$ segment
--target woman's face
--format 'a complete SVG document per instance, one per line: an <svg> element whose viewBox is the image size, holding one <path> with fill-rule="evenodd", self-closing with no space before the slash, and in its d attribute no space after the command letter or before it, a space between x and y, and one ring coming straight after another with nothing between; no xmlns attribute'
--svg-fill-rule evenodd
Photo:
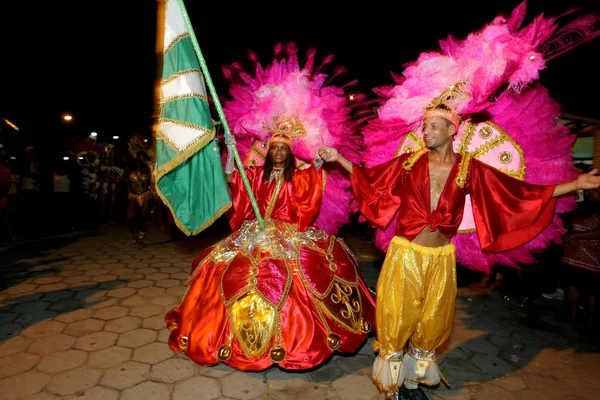
<svg viewBox="0 0 600 400"><path fill-rule="evenodd" d="M273 163L274 167L281 168L285 167L285 163L289 154L290 149L286 144L280 143L272 143L269 149L269 154Z"/></svg>

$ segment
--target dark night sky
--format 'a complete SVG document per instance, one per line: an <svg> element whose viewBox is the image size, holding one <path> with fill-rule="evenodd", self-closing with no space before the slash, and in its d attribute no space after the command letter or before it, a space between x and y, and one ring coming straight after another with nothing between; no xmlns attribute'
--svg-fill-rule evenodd
<svg viewBox="0 0 600 400"><path fill-rule="evenodd" d="M148 132L153 110L153 87L156 70L155 48L156 1L129 0L116 2L89 0L83 1L33 2L3 2L0 13L4 21L0 26L3 41L0 116L11 120L35 137L50 140L60 128L60 115L69 111L77 118L78 129L96 130L102 135L128 135L131 131ZM227 95L221 80L220 65L237 60L246 60L246 49L256 50L264 65L272 59L272 46L279 41L295 41L303 51L310 45L316 47L319 55L335 54L337 63L349 67L348 79L357 78L364 89L393 83L389 72L401 73L404 63L414 60L421 51L436 49L438 40L451 33L461 38L492 20L498 13L509 13L520 1L508 0L491 2L477 1L415 2L413 11L398 11L404 2L365 1L353 7L349 1L329 6L327 2L287 2L271 3L257 2L232 2L187 0L186 5L211 76L219 95ZM597 100L600 86L594 59L600 52L600 38L549 62L548 69L542 72L541 81L564 107L564 112L600 120ZM528 2L528 23L536 14L556 15L569 7L580 6L586 12L600 12L599 0L582 0L566 1L538 0Z"/></svg>

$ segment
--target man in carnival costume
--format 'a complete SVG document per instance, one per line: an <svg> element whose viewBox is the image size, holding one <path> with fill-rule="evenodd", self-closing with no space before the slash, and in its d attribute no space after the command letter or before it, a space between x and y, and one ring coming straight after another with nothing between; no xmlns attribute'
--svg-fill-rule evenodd
<svg viewBox="0 0 600 400"><path fill-rule="evenodd" d="M571 138L565 139L564 131L552 128L547 116L554 122L559 110L541 87L525 87L536 80L546 61L576 45L596 36L594 15L583 17L558 30L556 19L539 17L530 25L520 30L526 11L524 2L507 18L500 17L463 41L448 40L441 43L441 52L423 53L416 62L408 66L395 87L379 91L387 99L379 109L377 119L370 122L363 132L368 149L362 167L347 160L334 148L323 145L318 154L327 162L336 161L348 171L363 216L378 228L380 242L391 230L392 238L386 244L387 253L377 286L376 340L375 349L379 353L373 367L373 381L387 397L406 399L427 399L419 384L437 386L443 378L436 363L435 350L447 340L452 330L457 289L455 266L458 252L470 250L468 245L453 242L464 223L471 222L479 251L505 254L533 242L555 223L558 198L576 190L600 187L598 169L574 179L570 155ZM492 121L506 121L525 114L527 107L538 106L537 123L550 130L535 139L541 148L545 141L556 138L559 143L554 148L555 166L563 176L539 176L528 182L523 180L524 163L522 150L514 138ZM379 139L388 149L368 147ZM517 129L511 133L522 140L521 131Z"/></svg>
<svg viewBox="0 0 600 400"><path fill-rule="evenodd" d="M232 81L230 92L233 99L225 103L224 111L235 137L227 136L228 157L225 168L231 187L233 208L229 218L232 234L202 252L193 263L188 289L179 305L167 314L166 321L170 330L169 345L175 351L184 351L189 358L203 365L223 363L240 370L253 371L263 370L275 364L285 369L302 370L316 367L337 352L354 353L364 344L374 322L374 300L358 270L356 257L342 240L331 234L347 221L353 206L349 180L343 171L333 169L326 174L319 162L313 163L317 149L325 144L344 146L354 160L358 160L359 144L353 134L358 124L350 118L350 109L343 88L325 85L324 65L314 67L315 52L311 50L304 68L299 67L296 46L289 44L275 47L276 59L264 70L253 55L255 77L236 63L225 68L226 77ZM260 226L241 171L235 169L233 156L235 143L245 161L244 171L265 227Z"/></svg>

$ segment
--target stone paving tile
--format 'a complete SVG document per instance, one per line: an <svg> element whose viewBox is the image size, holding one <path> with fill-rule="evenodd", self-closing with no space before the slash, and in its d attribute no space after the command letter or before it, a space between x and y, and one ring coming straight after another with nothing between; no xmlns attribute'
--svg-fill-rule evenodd
<svg viewBox="0 0 600 400"><path fill-rule="evenodd" d="M91 318L86 318L69 323L64 330L65 334L78 337L88 335L88 334L101 331L106 323L105 321ZM89 310L93 314L93 310Z"/></svg>
<svg viewBox="0 0 600 400"><path fill-rule="evenodd" d="M137 294L140 296L149 297L154 297L162 295L166 292L164 288L150 287L149 288L145 288L138 290Z"/></svg>
<svg viewBox="0 0 600 400"><path fill-rule="evenodd" d="M109 291L105 295L109 297L122 298L128 297L136 293L136 288L124 287L122 288L114 289Z"/></svg>
<svg viewBox="0 0 600 400"><path fill-rule="evenodd" d="M141 328L126 332L120 335L119 339L117 344L121 346L135 348L140 347L155 341L157 337L157 332L153 330Z"/></svg>
<svg viewBox="0 0 600 400"><path fill-rule="evenodd" d="M39 355L29 353L21 352L4 357L0 361L0 379L10 376L19 374L26 371L30 370L38 363L41 358Z"/></svg>
<svg viewBox="0 0 600 400"><path fill-rule="evenodd" d="M142 305L147 304L147 299L144 297L138 295L134 295L122 300L120 304L123 306L132 308L133 307Z"/></svg>
<svg viewBox="0 0 600 400"><path fill-rule="evenodd" d="M157 315L150 317L144 319L143 322L142 326L145 328L156 330L161 330L165 328L165 323L164 314L162 313Z"/></svg>
<svg viewBox="0 0 600 400"><path fill-rule="evenodd" d="M180 358L172 358L167 360L166 360L152 366L151 375L152 380L167 383L173 383L183 379L189 378L195 374L195 365L191 360Z"/></svg>
<svg viewBox="0 0 600 400"><path fill-rule="evenodd" d="M120 392L116 390L107 388L100 386L95 386L93 387L69 396L63 397L63 399L68 400L116 400L119 398Z"/></svg>
<svg viewBox="0 0 600 400"><path fill-rule="evenodd" d="M27 350L30 353L41 355L47 355L55 353L64 351L71 348L75 342L76 338L72 336L70 336L63 334L59 334L35 340Z"/></svg>
<svg viewBox="0 0 600 400"><path fill-rule="evenodd" d="M114 320L125 316L129 313L130 309L126 307L118 306L107 307L96 311L93 315L94 318L102 320Z"/></svg>
<svg viewBox="0 0 600 400"><path fill-rule="evenodd" d="M121 395L120 400L137 400L141 399L148 400L164 400L169 398L170 389L168 385L162 384L157 382L147 381L139 384L133 387L127 389L123 391Z"/></svg>
<svg viewBox="0 0 600 400"><path fill-rule="evenodd" d="M101 350L90 353L87 364L92 367L102 369L107 369L122 364L131 359L132 349L118 346L112 346Z"/></svg>
<svg viewBox="0 0 600 400"><path fill-rule="evenodd" d="M148 287L150 287L154 285L154 281L145 279L143 280L139 280L130 282L126 285L129 287L138 289Z"/></svg>
<svg viewBox="0 0 600 400"><path fill-rule="evenodd" d="M337 380L330 385L335 391L338 396L344 399L349 400L377 399L381 396L372 382L369 376L347 375Z"/></svg>
<svg viewBox="0 0 600 400"><path fill-rule="evenodd" d="M163 311L163 307L151 304L144 304L144 305L133 307L130 312L130 315L136 316L140 317L145 318L161 314Z"/></svg>
<svg viewBox="0 0 600 400"><path fill-rule="evenodd" d="M104 349L114 345L116 343L118 335L114 333L102 331L79 337L76 342L74 348L87 351L94 351Z"/></svg>
<svg viewBox="0 0 600 400"><path fill-rule="evenodd" d="M126 316L119 318L108 321L104 327L104 330L109 332L122 333L139 328L142 324L142 319L138 317L130 316Z"/></svg>
<svg viewBox="0 0 600 400"><path fill-rule="evenodd" d="M149 379L150 375L150 366L143 363L129 361L113 367L112 367L105 372L100 382L102 385L117 389L124 389L145 381Z"/></svg>
<svg viewBox="0 0 600 400"><path fill-rule="evenodd" d="M0 380L0 394L2 394L2 400L6 400L27 399L31 396L41 391L51 380L51 376L42 372L34 371L30 371L16 375Z"/></svg>
<svg viewBox="0 0 600 400"><path fill-rule="evenodd" d="M96 386L99 380L102 375L102 371L84 366L59 373L53 376L47 387L47 390L58 395L71 395Z"/></svg>
<svg viewBox="0 0 600 400"><path fill-rule="evenodd" d="M137 348L133 351L132 361L136 361L146 363L151 365L156 364L174 357L175 353L163 343L158 342L154 342L144 346Z"/></svg>
<svg viewBox="0 0 600 400"><path fill-rule="evenodd" d="M34 339L29 338L22 336L17 336L7 340L0 344L0 359L7 356L14 354L23 352L33 343Z"/></svg>
<svg viewBox="0 0 600 400"><path fill-rule="evenodd" d="M221 398L220 382L216 379L202 376L195 376L176 383L173 390L173 400L217 400ZM200 391L199 388L203 388Z"/></svg>
<svg viewBox="0 0 600 400"><path fill-rule="evenodd" d="M245 400L253 399L266 394L269 390L267 382L263 379L241 372L236 372L227 375L221 379L222 385L222 392L224 396Z"/></svg>
<svg viewBox="0 0 600 400"><path fill-rule="evenodd" d="M58 400L65 399L63 398L65 397L56 395L47 391L42 391L28 397L27 400Z"/></svg>
<svg viewBox="0 0 600 400"><path fill-rule="evenodd" d="M78 367L84 364L88 356L88 353L80 350L67 350L67 351L46 356L42 358L36 366L36 370L50 374L54 374Z"/></svg>

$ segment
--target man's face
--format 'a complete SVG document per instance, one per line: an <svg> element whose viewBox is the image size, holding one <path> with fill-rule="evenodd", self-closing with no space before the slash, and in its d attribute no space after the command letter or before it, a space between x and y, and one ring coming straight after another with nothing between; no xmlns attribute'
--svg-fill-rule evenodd
<svg viewBox="0 0 600 400"><path fill-rule="evenodd" d="M455 132L453 125L441 117L429 117L424 120L423 129L424 140L428 148L433 149L440 147L452 141L452 138Z"/></svg>
<svg viewBox="0 0 600 400"><path fill-rule="evenodd" d="M280 143L272 143L269 149L269 154L273 162L274 166L280 168L284 166L287 158L289 154L289 148L286 144Z"/></svg>

